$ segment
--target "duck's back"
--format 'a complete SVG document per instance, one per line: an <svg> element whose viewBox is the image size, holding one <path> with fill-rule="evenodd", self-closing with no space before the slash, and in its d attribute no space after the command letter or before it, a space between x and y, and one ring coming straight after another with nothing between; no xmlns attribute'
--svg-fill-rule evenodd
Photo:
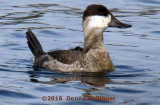
<svg viewBox="0 0 160 105"><path fill-rule="evenodd" d="M76 47L76 48L68 50L60 50L48 52L48 55L52 57L52 58L57 60L62 63L67 64L71 64L75 62L75 61L79 61L84 58L84 56L83 49L80 47Z"/></svg>

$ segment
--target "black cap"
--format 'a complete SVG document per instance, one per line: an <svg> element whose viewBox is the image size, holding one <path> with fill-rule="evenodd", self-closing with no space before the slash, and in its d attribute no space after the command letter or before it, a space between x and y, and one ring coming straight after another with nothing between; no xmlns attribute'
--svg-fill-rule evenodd
<svg viewBox="0 0 160 105"><path fill-rule="evenodd" d="M111 22L107 25L110 27L125 28L129 28L133 25L126 24L121 22L113 16L113 15L105 6L96 4L92 4L88 6L84 12L83 17L83 22L87 17L92 16L96 16L94 15L108 17L110 14L111 18Z"/></svg>
<svg viewBox="0 0 160 105"><path fill-rule="evenodd" d="M84 20L87 18L85 17L97 15L99 16L103 16L107 17L109 14L109 12L107 8L106 7L102 5L92 4L93 5L89 5L84 12L83 16L83 20Z"/></svg>

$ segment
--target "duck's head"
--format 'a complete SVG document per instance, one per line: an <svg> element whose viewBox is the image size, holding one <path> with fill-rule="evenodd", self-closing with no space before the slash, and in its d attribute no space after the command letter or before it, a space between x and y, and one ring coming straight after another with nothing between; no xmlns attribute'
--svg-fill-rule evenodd
<svg viewBox="0 0 160 105"><path fill-rule="evenodd" d="M86 28L88 30L95 29L99 29L103 30L109 27L125 28L129 28L132 26L128 24L125 24L116 19L112 14L106 7L102 5L92 4L93 5L89 5L84 12L83 17L83 28L85 32Z"/></svg>

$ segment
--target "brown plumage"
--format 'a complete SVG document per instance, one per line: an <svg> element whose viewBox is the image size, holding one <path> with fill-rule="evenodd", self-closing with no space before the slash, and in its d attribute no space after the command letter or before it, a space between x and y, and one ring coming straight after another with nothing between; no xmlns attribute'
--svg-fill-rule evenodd
<svg viewBox="0 0 160 105"><path fill-rule="evenodd" d="M60 62L64 63L65 64L71 64L78 60L80 60L84 58L84 56L83 49L79 47L80 48L76 47L75 49L65 50L61 50L48 52L48 56L49 55L55 59L56 59Z"/></svg>
<svg viewBox="0 0 160 105"><path fill-rule="evenodd" d="M84 44L84 48L79 47L79 46L73 49L65 50L60 50L48 52L44 52L38 40L34 34L29 28L27 32L26 31L26 36L28 40L28 45L35 58L33 66L40 67L52 70L57 70L63 72L82 72L80 73L89 72L105 72L114 71L114 66L107 50L106 49L103 39L103 32L107 27L112 26L110 27L127 28L132 26L122 23L116 19L106 7L102 5L98 5L94 4L87 7L84 13L83 18L83 27L85 40Z"/></svg>

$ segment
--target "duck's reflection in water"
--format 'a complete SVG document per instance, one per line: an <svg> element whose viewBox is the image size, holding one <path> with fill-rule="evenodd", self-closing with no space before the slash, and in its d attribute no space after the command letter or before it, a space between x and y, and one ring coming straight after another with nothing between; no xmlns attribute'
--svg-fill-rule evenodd
<svg viewBox="0 0 160 105"><path fill-rule="evenodd" d="M105 87L105 84L112 82L111 81L108 77L103 76L99 76L91 75L93 76L89 75L90 76L84 75L86 76L82 75L70 75L70 74L68 75L64 74L66 75L61 74L63 75L59 75L55 76L57 75L51 76L50 74L49 76L45 75L37 74L33 73L35 74L30 74L31 80L30 78L31 82L35 82L47 84L63 83L66 83L72 81L79 81L83 84L87 86L96 87ZM41 77L50 78L50 81L46 81L38 80L37 76L38 77ZM37 78L34 78L35 77Z"/></svg>
<svg viewBox="0 0 160 105"><path fill-rule="evenodd" d="M30 81L33 82L45 84L58 84L56 83L65 84L77 82L81 84L85 85L85 87L81 86L79 86L73 87L79 90L81 90L85 91L85 93L81 95L85 96L89 96L91 95L90 92L97 92L101 90L102 89L107 88L106 85L107 84L111 83L111 80L107 77L106 77L105 73L103 76L102 74L98 75L92 74L94 73L86 75L82 74L68 74L48 72L38 71L33 71L29 73L30 75L30 79L31 77ZM42 79L43 78L45 79Z"/></svg>

